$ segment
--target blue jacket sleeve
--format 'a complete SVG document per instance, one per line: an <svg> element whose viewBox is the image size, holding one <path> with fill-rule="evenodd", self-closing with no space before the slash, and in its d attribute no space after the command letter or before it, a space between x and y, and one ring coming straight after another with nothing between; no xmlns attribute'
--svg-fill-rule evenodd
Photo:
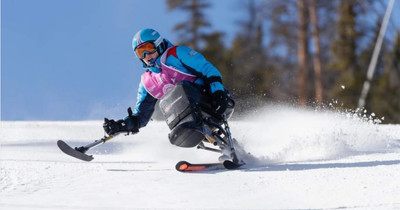
<svg viewBox="0 0 400 210"><path fill-rule="evenodd" d="M150 120L151 117L154 111L157 100L157 99L150 95L146 90L141 82L139 85L138 93L137 96L137 100L135 108L133 111L133 116L137 117L139 121L139 128L145 127ZM129 118L130 117L126 117L125 120L127 124L127 126L129 130L133 128L133 124Z"/></svg>
<svg viewBox="0 0 400 210"><path fill-rule="evenodd" d="M176 50L178 58L186 65L192 68L208 78L213 77L220 77L222 81L222 76L218 69L205 59L204 56L197 52L187 47L183 46L178 46ZM211 92L212 93L213 93L218 90L220 90L224 91L224 89L223 85L219 82L214 82L210 84Z"/></svg>

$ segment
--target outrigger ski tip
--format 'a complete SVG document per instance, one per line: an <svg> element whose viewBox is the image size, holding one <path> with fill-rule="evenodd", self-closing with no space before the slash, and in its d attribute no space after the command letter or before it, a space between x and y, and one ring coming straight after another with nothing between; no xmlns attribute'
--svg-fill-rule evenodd
<svg viewBox="0 0 400 210"><path fill-rule="evenodd" d="M61 151L62 151L66 154L72 157L85 161L91 161L95 158L94 157L90 155L86 155L86 154L82 152L77 150L78 149L74 149L67 144L63 141L58 139L57 144Z"/></svg>
<svg viewBox="0 0 400 210"><path fill-rule="evenodd" d="M88 150L104 143L115 137L117 135L112 135L108 136L105 136L102 138L98 140L96 140L92 143L89 144L85 146L77 147L74 149L64 142L65 141L59 140L58 139L57 144L60 149L61 150L66 154L72 157L85 161L90 161L94 159L94 156L85 154Z"/></svg>

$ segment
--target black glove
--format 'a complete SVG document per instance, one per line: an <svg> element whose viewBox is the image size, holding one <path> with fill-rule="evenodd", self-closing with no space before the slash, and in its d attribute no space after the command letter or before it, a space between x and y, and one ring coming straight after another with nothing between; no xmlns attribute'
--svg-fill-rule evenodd
<svg viewBox="0 0 400 210"><path fill-rule="evenodd" d="M228 102L226 94L224 91L218 90L212 94L212 101L211 105L217 115L223 115L226 110L228 106Z"/></svg>
<svg viewBox="0 0 400 210"><path fill-rule="evenodd" d="M103 127L105 131L108 135L112 135L116 134L120 132L128 132L128 130L125 121L121 119L122 120L115 121L112 119L110 120L106 118L104 120Z"/></svg>

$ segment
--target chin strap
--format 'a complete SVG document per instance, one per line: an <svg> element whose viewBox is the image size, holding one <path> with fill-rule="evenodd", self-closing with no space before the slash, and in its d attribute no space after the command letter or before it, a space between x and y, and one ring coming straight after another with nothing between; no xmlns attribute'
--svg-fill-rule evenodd
<svg viewBox="0 0 400 210"><path fill-rule="evenodd" d="M168 43L167 42L164 38L163 40L157 48L158 52L160 55L163 54L168 47Z"/></svg>

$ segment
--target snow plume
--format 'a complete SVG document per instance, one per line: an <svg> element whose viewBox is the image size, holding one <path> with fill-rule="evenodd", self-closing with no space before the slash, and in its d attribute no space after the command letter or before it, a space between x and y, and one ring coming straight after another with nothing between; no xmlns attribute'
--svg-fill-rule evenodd
<svg viewBox="0 0 400 210"><path fill-rule="evenodd" d="M363 111L359 112L319 109L313 110L297 108L279 105L265 107L238 120L231 120L229 124L231 128L232 136L239 142L238 152L248 165L255 164L268 164L292 162L339 159L345 157L370 153L382 153L391 152L399 148L400 132L393 132L391 125L378 125L379 121L372 116L365 116ZM99 153L106 154L107 158L138 160L144 160L172 165L180 160L186 160L192 162L216 162L220 154L191 148L181 148L170 144L168 137L169 130L165 122L159 121L152 121L136 135L125 137L119 137L111 142L98 148ZM239 151L242 146L245 151Z"/></svg>
<svg viewBox="0 0 400 210"><path fill-rule="evenodd" d="M318 109L314 110L303 109L275 105L256 111L245 118L244 122L240 121L231 123L233 134L243 145L246 151L251 153L251 155L244 155L243 159L254 164L265 164L304 161L325 160L331 160L353 155L358 155L368 153L382 153L392 151L399 148L400 133L394 135L389 125L377 125L381 121L375 118L374 113L367 117L365 111L361 110L352 111L348 110L343 111L335 110Z"/></svg>
<svg viewBox="0 0 400 210"><path fill-rule="evenodd" d="M240 120L231 120L229 123L233 137L243 146L245 152L241 152L238 146L238 152L248 165L255 164L267 164L321 160L331 160L356 155L371 153L386 153L399 150L400 132L397 126L385 125L377 125L375 117L360 115L350 111L309 110L282 106L267 106ZM190 162L216 162L221 154L190 148L181 148L170 144L168 137L169 129L165 122L159 121L151 121L146 128L141 129L139 133L135 135L118 137L107 143L95 148L91 152L96 155L96 161L139 161L164 163L170 167L180 160L186 160ZM11 122L3 123L1 135L2 143L17 145L22 144L48 146L54 150L56 139L63 139L74 147L88 144L102 137L104 133L102 126L102 121L82 121L80 122ZM59 152L53 154L60 156Z"/></svg>

